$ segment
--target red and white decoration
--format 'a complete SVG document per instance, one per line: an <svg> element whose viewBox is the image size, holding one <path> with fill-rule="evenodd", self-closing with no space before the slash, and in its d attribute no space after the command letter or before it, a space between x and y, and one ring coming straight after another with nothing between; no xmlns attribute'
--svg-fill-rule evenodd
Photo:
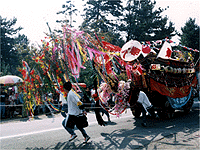
<svg viewBox="0 0 200 150"><path fill-rule="evenodd" d="M141 43L135 40L131 40L125 44L124 45L121 50L120 53L121 58L125 61L132 61L138 58L142 51L142 47Z"/></svg>
<svg viewBox="0 0 200 150"><path fill-rule="evenodd" d="M160 58L158 57L165 59L170 59L171 58L172 50L171 45L167 42L165 41L157 57Z"/></svg>

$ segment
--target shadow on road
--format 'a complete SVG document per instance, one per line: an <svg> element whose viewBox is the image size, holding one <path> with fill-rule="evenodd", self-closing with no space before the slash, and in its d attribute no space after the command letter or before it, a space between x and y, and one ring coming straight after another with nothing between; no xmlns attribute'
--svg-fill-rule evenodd
<svg viewBox="0 0 200 150"><path fill-rule="evenodd" d="M194 108L190 113L186 115L182 112L176 112L174 118L169 120L153 119L149 119L148 117L148 127L145 128L141 126L142 119L140 118L134 118L133 120L129 119L127 122L134 127L131 129L126 129L126 126L122 129L110 130L113 132L102 132L101 135L103 140L99 141L93 141L89 142L86 144L82 143L76 139L76 142L62 142L64 143L59 142L54 145L51 146L50 149L57 149L61 150L66 149L118 149L148 149L149 143L150 145L153 141L157 141L162 139L163 138L174 138L174 141L172 143L168 142L164 143L165 144L173 145L192 146L186 142L185 144L179 143L179 142L176 138L176 134L179 132L186 134L192 134L198 131L199 131L199 108ZM108 128L110 125L110 128L113 128L118 124L110 122L112 123L108 123ZM189 138L184 138L186 139L181 139L187 141L192 139ZM192 138L199 138L199 134L197 136ZM37 149L42 149L40 148L34 148ZM156 147L153 148L156 149Z"/></svg>

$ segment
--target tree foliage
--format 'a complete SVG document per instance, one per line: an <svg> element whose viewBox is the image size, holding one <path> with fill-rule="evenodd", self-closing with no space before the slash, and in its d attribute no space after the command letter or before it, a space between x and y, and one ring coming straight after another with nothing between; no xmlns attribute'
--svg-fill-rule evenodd
<svg viewBox="0 0 200 150"><path fill-rule="evenodd" d="M29 42L28 41L27 37L24 35L20 35L19 33L17 37L16 35L21 29L22 31L22 27L18 27L16 28L14 27L17 21L17 19L15 18L8 20L6 19L8 18L2 18L0 15L1 29L1 52L0 56L2 67L1 65L1 70L2 74L0 75L13 74L18 75L19 73L17 69L18 66L21 65L20 56L20 54L16 45L21 46L23 45L23 48L26 48Z"/></svg>
<svg viewBox="0 0 200 150"><path fill-rule="evenodd" d="M64 23L68 24L72 27L73 27L72 23L77 21L75 20L74 20L72 16L75 15L77 15L77 11L78 11L75 7L75 5L71 2L73 1L70 0L66 1L66 4L63 4L62 7L64 10L57 12L57 14L64 14L66 18L65 20L57 20L56 22L60 23Z"/></svg>
<svg viewBox="0 0 200 150"><path fill-rule="evenodd" d="M126 34L126 41L128 41L131 39L135 39L139 41L149 41L159 39L163 39L166 37L172 38L170 37L175 35L173 33L175 29L172 22L169 22L169 25L167 26L168 19L166 16L162 18L161 13L165 10L159 7L156 11L154 9L156 2L151 2L151 0L144 0L140 1L136 0L128 0L126 5L124 9L124 17L120 30L125 32Z"/></svg>
<svg viewBox="0 0 200 150"><path fill-rule="evenodd" d="M195 25L195 19L189 18L189 19L185 24L185 26L181 28L182 34L179 34L181 38L181 40L180 40L182 45L195 49L199 49L199 32L200 34L199 30L200 26L199 27L196 23Z"/></svg>
<svg viewBox="0 0 200 150"><path fill-rule="evenodd" d="M122 16L123 9L121 0L110 1L104 0L88 0L86 3L84 10L85 14L83 14L84 21L83 22L80 28L82 30L89 33L95 32L98 36L106 38L107 41L113 44L122 46L124 43L122 39L121 35L118 29L119 27L118 23L120 20L120 16Z"/></svg>
<svg viewBox="0 0 200 150"><path fill-rule="evenodd" d="M86 8L84 10L85 14L84 15L84 21L82 24L81 28L86 29L91 32L91 31L95 31L97 33L113 33L109 35L114 39L120 39L123 34L126 42L131 39L135 39L139 41L148 41L167 38L166 37L170 38L175 35L175 28L172 22L168 21L168 17L162 17L161 14L165 9L160 8L160 7L156 10L154 9L156 2L152 2L151 0L144 0L140 1L136 0L127 0L125 5L123 5L123 1L119 0L115 1L99 0L88 0L86 4ZM125 43L116 40L111 40L110 43L121 46Z"/></svg>
<svg viewBox="0 0 200 150"><path fill-rule="evenodd" d="M110 1L104 0L89 0L88 2L87 0L84 10L85 14L83 15L84 19L84 21L82 24L82 28L89 27L87 28L93 30L96 32L107 32L111 29L115 29L116 25L113 22L114 17L117 17L116 20L116 21L120 19L117 18L121 16L122 16L122 9L121 0ZM111 18L113 19L108 19Z"/></svg>

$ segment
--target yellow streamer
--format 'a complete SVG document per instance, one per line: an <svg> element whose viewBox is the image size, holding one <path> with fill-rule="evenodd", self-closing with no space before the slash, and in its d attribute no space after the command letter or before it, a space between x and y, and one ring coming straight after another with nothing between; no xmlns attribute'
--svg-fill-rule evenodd
<svg viewBox="0 0 200 150"><path fill-rule="evenodd" d="M33 115L34 115L32 105L30 100L29 102L29 107Z"/></svg>
<svg viewBox="0 0 200 150"><path fill-rule="evenodd" d="M80 54L83 56L83 60L84 62L88 60L87 59L86 54L83 53L82 48L79 41L76 39L77 44L79 48Z"/></svg>
<svg viewBox="0 0 200 150"><path fill-rule="evenodd" d="M72 89L71 90L80 98L82 97Z"/></svg>

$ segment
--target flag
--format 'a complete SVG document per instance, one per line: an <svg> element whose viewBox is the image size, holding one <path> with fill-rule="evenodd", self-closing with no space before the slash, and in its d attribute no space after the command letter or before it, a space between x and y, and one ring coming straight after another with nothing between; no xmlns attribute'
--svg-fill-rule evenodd
<svg viewBox="0 0 200 150"><path fill-rule="evenodd" d="M165 42L162 47L157 57L159 57L165 59L170 59L171 58L172 50L171 45L167 42L165 40Z"/></svg>
<svg viewBox="0 0 200 150"><path fill-rule="evenodd" d="M27 62L22 60L23 67L24 73L23 71L23 76L24 80L27 80L31 78L29 78L30 76L30 69Z"/></svg>

